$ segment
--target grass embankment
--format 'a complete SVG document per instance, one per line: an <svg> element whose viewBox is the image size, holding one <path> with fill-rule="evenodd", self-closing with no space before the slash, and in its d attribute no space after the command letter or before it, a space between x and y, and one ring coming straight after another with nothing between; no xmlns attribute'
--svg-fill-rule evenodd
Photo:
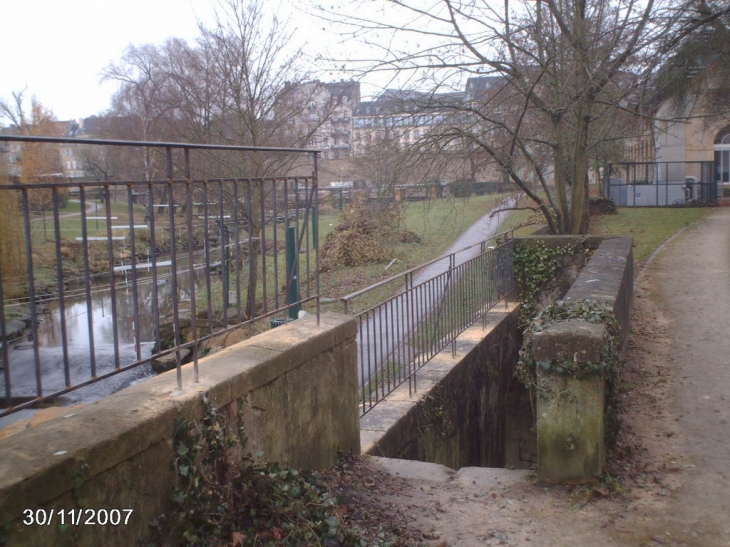
<svg viewBox="0 0 730 547"><path fill-rule="evenodd" d="M617 214L592 216L590 234L601 235L614 235L631 236L634 240L634 257L638 264L645 262L657 248L665 242L678 231L699 221L712 209L701 207L673 208L660 208L619 208ZM514 211L510 215L500 231L508 230L528 220L534 213L530 211ZM516 230L515 235L527 235L534 230L534 226L528 226Z"/></svg>
<svg viewBox="0 0 730 547"><path fill-rule="evenodd" d="M488 195L454 199L443 199L406 203L402 224L402 229L415 232L421 240L417 243L395 243L392 247L392 258L396 261L386 270L387 264L375 264L345 268L323 272L320 277L322 297L336 299L403 272L436 258L449 248L453 241L482 216L488 213L503 196L502 194ZM404 282L400 281L400 285L384 286L382 290L369 293L366 298L358 300L357 307L360 311L385 300L396 290L400 289ZM339 214L320 215L320 243L324 244L326 235L336 227L339 221ZM342 306L338 303L327 304L325 308L332 311L342 311Z"/></svg>

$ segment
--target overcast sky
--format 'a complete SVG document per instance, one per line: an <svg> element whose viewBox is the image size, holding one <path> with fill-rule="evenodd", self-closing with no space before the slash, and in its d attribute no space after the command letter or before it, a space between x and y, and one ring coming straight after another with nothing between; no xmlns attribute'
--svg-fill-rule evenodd
<svg viewBox="0 0 730 547"><path fill-rule="evenodd" d="M214 0L0 0L0 98L10 101L12 92L26 89L27 103L33 95L60 120L78 119L101 113L109 107L114 84L100 82L101 72L109 63L119 61L127 44L162 44L167 37L176 36L192 41L197 35L197 20L211 23ZM293 10L297 0L281 0L282 9L300 29L310 24L304 15ZM308 33L316 40L322 40L321 23L317 33ZM0 117L0 126L8 122Z"/></svg>

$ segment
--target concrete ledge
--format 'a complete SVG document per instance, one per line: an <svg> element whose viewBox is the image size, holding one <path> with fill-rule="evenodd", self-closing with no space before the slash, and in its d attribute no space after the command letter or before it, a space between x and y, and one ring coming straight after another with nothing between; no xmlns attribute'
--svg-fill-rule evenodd
<svg viewBox="0 0 730 547"><path fill-rule="evenodd" d="M622 341L622 351L624 355L627 346L633 297L634 271L633 266L633 239L629 237L611 237L603 240L597 250L576 281L565 296L565 300L576 300L589 299L604 305L613 312L621 327Z"/></svg>
<svg viewBox="0 0 730 547"><path fill-rule="evenodd" d="M200 361L200 383L194 383L192 364L183 367L183 391L176 390L175 371L154 377L68 414L0 440L0 526L9 528L8 545L132 545L146 537L148 521L167 508L176 479L173 467L173 435L177 418L196 420L203 416L204 407L201 395L205 392L218 408L230 413L242 412L248 443L246 451L263 454L261 459L300 468L330 467L336 460L338 450L360 453L357 382L356 323L350 317L323 313L319 327L313 317L304 318L232 346ZM43 507L67 510L81 508L132 508L134 521L122 531L110 527L76 527L72 541L54 526L46 529L21 525L23 510Z"/></svg>
<svg viewBox="0 0 730 547"><path fill-rule="evenodd" d="M496 468L472 467L464 467L456 471L439 464L389 458L373 457L368 460L376 467L392 476L411 482L433 483L435 485L457 484L464 492L475 491L483 495L493 491L500 491L511 486L521 483L529 484L532 480L532 472L528 470L512 470Z"/></svg>
<svg viewBox="0 0 730 547"><path fill-rule="evenodd" d="M555 323L545 330L534 333L532 345L533 356L536 361L565 360L571 360L581 363L596 363L601 361L606 329L603 325L585 322L581 320L572 319Z"/></svg>

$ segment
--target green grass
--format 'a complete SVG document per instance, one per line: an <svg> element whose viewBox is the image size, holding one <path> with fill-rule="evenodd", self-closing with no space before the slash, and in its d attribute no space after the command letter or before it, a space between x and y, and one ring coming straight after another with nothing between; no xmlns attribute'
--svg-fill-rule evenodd
<svg viewBox="0 0 730 547"><path fill-rule="evenodd" d="M467 198L452 198L406 203L403 228L416 232L421 238L421 244L415 248L409 247L408 262L414 266L428 261L440 255L468 228L492 209L497 201L502 198L504 194L492 194L481 196L474 196Z"/></svg>
<svg viewBox="0 0 730 547"><path fill-rule="evenodd" d="M439 256L470 226L490 210L503 195L499 194L481 196L473 196L469 198L445 199L406 203L402 228L417 233L421 239L420 243L412 244L395 243L392 249L392 258L397 261L385 272L386 264L375 264L347 268L321 273L322 296L336 299L425 263ZM391 283L358 298L353 312L363 311L387 299L403 286L403 279ZM320 215L320 241L323 245L326 235L339 223L339 213L330 215ZM340 302L323 306L330 311L344 311Z"/></svg>
<svg viewBox="0 0 730 547"><path fill-rule="evenodd" d="M710 209L704 208L620 208L618 214L593 217L592 222L591 233L602 235L608 234L630 236L634 238L634 257L637 262L645 262L657 248L673 235L683 228L697 222L707 214Z"/></svg>

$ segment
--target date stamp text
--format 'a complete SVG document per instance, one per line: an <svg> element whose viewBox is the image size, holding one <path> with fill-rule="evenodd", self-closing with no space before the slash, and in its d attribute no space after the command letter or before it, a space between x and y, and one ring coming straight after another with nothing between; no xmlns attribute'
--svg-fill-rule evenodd
<svg viewBox="0 0 730 547"><path fill-rule="evenodd" d="M22 524L29 526L50 526L54 524L62 526L113 526L128 525L134 509L80 509L24 509Z"/></svg>

